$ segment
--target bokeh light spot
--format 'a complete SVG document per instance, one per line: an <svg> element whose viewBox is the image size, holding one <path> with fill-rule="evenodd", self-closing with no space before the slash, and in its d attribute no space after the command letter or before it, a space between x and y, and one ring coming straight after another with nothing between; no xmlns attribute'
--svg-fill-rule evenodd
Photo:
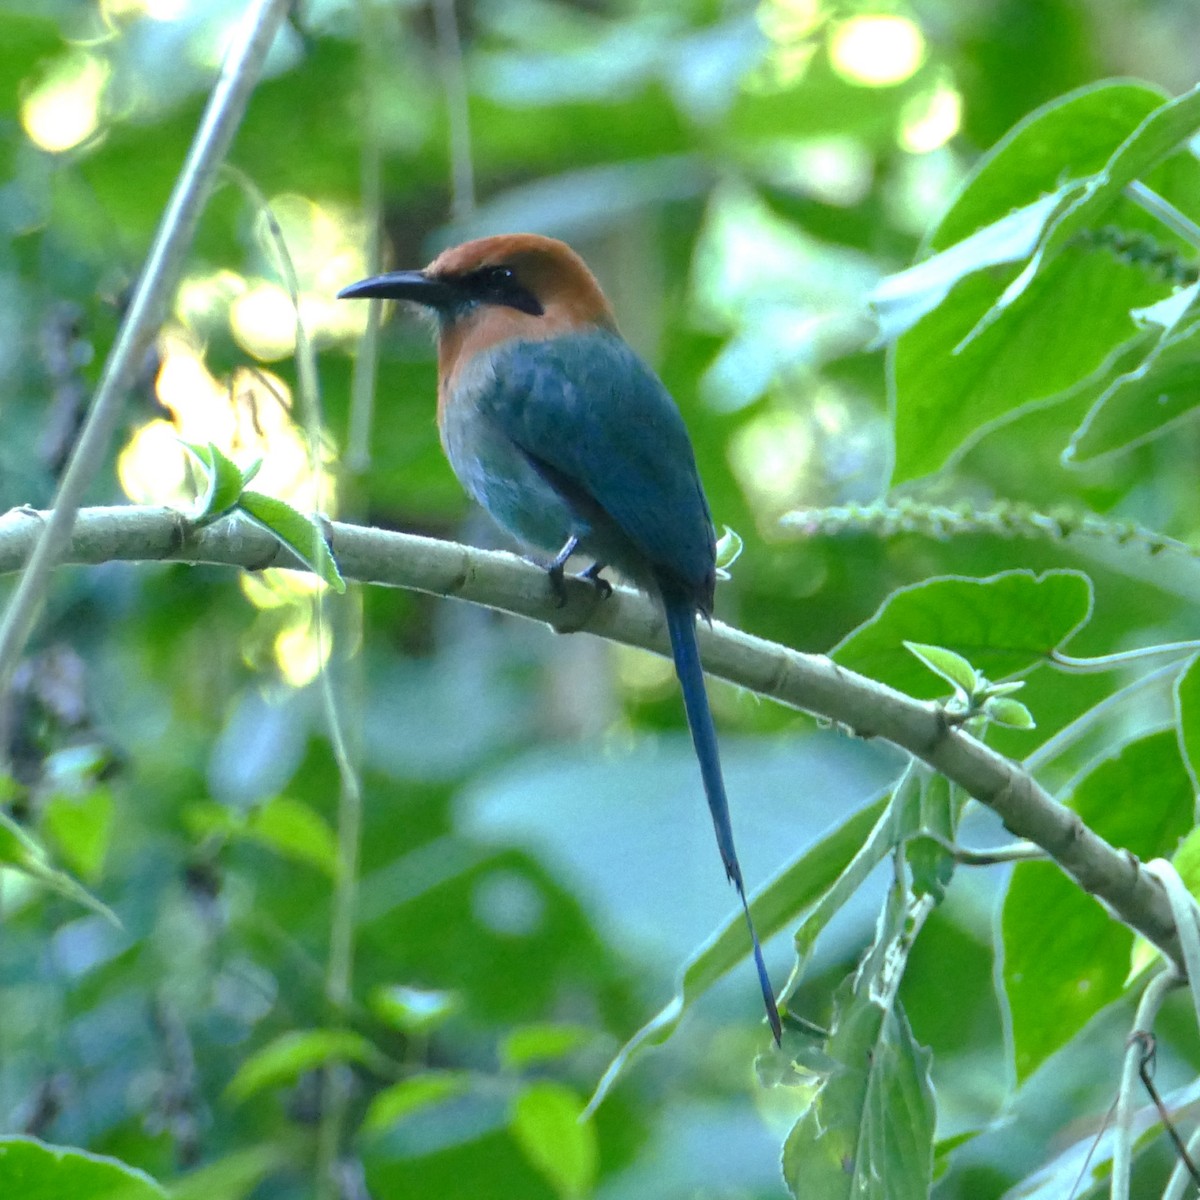
<svg viewBox="0 0 1200 1200"><path fill-rule="evenodd" d="M901 121L900 145L908 152L923 154L938 149L958 133L962 116L962 98L957 90L945 84L941 84L931 92L914 98L905 106Z"/></svg>
<svg viewBox="0 0 1200 1200"><path fill-rule="evenodd" d="M831 36L829 48L830 60L835 71L849 82L869 86L894 86L911 77L921 66L925 57L925 40L918 26L908 18L895 15L876 14L852 17L838 25Z"/></svg>
<svg viewBox="0 0 1200 1200"><path fill-rule="evenodd" d="M92 54L74 53L51 65L43 78L24 98L21 108L21 122L30 140L40 148L52 153L61 153L78 145L94 134L99 127L102 97L111 73L108 63Z"/></svg>

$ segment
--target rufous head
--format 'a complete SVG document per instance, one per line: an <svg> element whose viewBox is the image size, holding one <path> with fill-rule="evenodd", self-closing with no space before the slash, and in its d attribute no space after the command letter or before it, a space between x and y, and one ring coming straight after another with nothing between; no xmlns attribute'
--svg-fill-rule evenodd
<svg viewBox="0 0 1200 1200"><path fill-rule="evenodd" d="M616 332L615 315L583 258L562 241L534 234L515 234L476 239L445 250L423 270L391 272L356 283L338 293L340 298L380 297L414 302L436 313L439 325L439 359L443 381L453 374L462 359L506 340L539 340L582 329L601 327Z"/></svg>

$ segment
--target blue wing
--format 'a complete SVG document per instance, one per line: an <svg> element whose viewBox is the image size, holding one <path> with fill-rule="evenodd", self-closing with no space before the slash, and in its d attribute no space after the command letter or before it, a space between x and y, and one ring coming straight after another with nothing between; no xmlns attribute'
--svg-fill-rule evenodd
<svg viewBox="0 0 1200 1200"><path fill-rule="evenodd" d="M480 397L481 408L528 457L549 469L548 479L559 484L569 502L574 488L601 508L653 570L666 572L698 597L698 606L707 608L712 586L714 547L711 517L696 470L691 443L680 412L662 383L619 336L600 329L546 340L507 343L493 353L494 379Z"/></svg>

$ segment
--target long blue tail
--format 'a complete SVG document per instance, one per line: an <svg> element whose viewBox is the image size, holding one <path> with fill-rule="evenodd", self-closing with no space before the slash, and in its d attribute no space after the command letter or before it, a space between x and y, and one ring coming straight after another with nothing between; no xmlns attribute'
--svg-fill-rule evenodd
<svg viewBox="0 0 1200 1200"><path fill-rule="evenodd" d="M696 610L694 602L664 590L664 605L676 671L681 685L686 713L720 852L728 878L737 890L751 938L754 957L767 1016L776 1044L781 1043L782 1031L778 1010L747 901L741 872L736 853L714 726L704 680L696 632Z"/></svg>

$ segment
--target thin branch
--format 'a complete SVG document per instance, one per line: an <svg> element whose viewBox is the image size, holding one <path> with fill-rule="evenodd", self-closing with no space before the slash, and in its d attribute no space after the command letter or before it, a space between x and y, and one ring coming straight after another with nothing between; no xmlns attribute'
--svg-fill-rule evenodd
<svg viewBox="0 0 1200 1200"><path fill-rule="evenodd" d="M1177 208L1140 181L1134 179L1123 190L1126 197L1138 205L1195 249L1200 251L1200 227Z"/></svg>
<svg viewBox="0 0 1200 1200"><path fill-rule="evenodd" d="M382 270L382 142L380 134L379 97L381 82L390 65L385 50L385 27L379 6L371 0L359 0L358 9L361 31L359 52L363 103L360 168L362 205L365 234L365 276L373 276ZM346 461L349 471L356 475L366 472L371 460L371 440L378 361L378 342L383 300L371 299L367 307L366 325L354 359L351 386L351 398L347 437Z"/></svg>
<svg viewBox="0 0 1200 1200"><path fill-rule="evenodd" d="M1040 845L1072 879L1178 963L1182 955L1171 907L1162 885L1131 854L1113 847L1057 802L1023 770L960 729L951 727L938 707L844 669L825 657L803 654L717 623L698 628L702 654L708 672L759 694L831 720L862 737L885 739L918 757L997 813L1014 835ZM604 600L589 582L567 579L567 603L560 608L542 570L513 555L382 530L329 523L332 550L346 579L407 588L464 600L548 624L560 632L589 632L613 641L669 655L665 623L656 606L645 595L620 587ZM159 560L230 565L255 570L271 566L301 569L296 559L269 534L242 519L225 519L193 531L181 515L165 508L96 508L80 514L66 557L74 563ZM17 569L44 520L43 515L23 508L0 517L0 574Z"/></svg>
<svg viewBox="0 0 1200 1200"><path fill-rule="evenodd" d="M915 835L914 840L925 839L933 841L960 865L984 867L1014 863L1045 860L1046 852L1032 842L1020 841L999 847L974 849L960 845L939 834L925 830Z"/></svg>
<svg viewBox="0 0 1200 1200"><path fill-rule="evenodd" d="M1179 981L1174 971L1168 967L1154 976L1141 997L1132 1030L1126 1044L1126 1051L1116 1105L1110 1196L1115 1200L1128 1200L1130 1184L1134 1138L1134 1096L1135 1084L1146 1055L1146 1044L1153 1045L1153 1027L1164 1000Z"/></svg>
<svg viewBox="0 0 1200 1200"><path fill-rule="evenodd" d="M228 150L277 31L291 5L289 0L252 0L235 37L159 227L144 268L56 496L53 509L42 525L23 575L0 622L0 695L4 692L39 613L50 574L66 545L80 503L107 451L125 395L158 328L169 295L177 281L197 223L217 171Z"/></svg>
<svg viewBox="0 0 1200 1200"><path fill-rule="evenodd" d="M461 221L471 216L476 206L469 112L469 97L461 43L455 9L455 0L432 0L432 5L439 65L446 99L450 146L452 199L451 215L454 220Z"/></svg>

